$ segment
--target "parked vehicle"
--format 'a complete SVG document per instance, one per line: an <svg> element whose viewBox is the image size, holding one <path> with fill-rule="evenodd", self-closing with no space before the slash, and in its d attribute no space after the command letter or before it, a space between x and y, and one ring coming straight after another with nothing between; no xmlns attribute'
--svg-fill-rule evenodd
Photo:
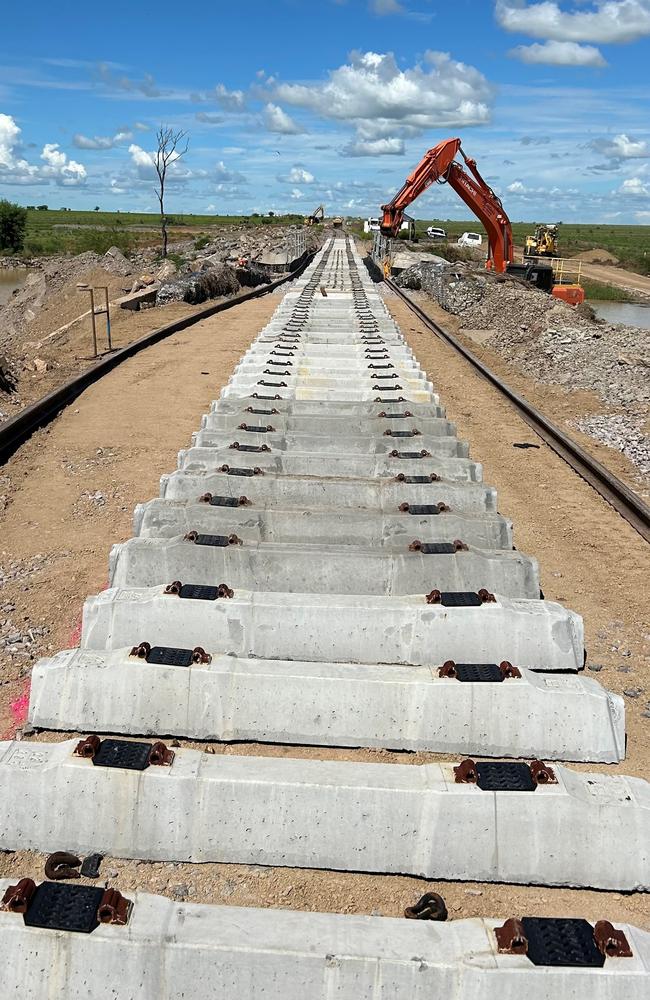
<svg viewBox="0 0 650 1000"><path fill-rule="evenodd" d="M471 232L464 232L458 240L457 245L467 247L482 247L482 237L480 234Z"/></svg>
<svg viewBox="0 0 650 1000"><path fill-rule="evenodd" d="M438 227L428 227L426 231L428 238L432 240L443 240L447 239L447 235L446 231L442 228Z"/></svg>

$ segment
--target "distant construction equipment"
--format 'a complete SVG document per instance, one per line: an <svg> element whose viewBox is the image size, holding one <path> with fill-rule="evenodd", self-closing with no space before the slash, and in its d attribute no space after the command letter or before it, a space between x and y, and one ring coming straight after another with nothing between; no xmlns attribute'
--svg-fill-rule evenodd
<svg viewBox="0 0 650 1000"><path fill-rule="evenodd" d="M525 239L524 255L527 257L538 257L557 258L560 256L559 251L559 226L556 224L537 224L533 235L527 235Z"/></svg>
<svg viewBox="0 0 650 1000"><path fill-rule="evenodd" d="M312 214L305 217L304 220L304 225L311 226L324 222L325 214L323 205L319 205Z"/></svg>

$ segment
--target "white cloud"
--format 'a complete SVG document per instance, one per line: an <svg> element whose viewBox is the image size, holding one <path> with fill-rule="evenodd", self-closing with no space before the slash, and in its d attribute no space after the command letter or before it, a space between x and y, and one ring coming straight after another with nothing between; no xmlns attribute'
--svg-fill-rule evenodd
<svg viewBox="0 0 650 1000"><path fill-rule="evenodd" d="M136 144L131 144L127 150L131 156L133 164L136 168L140 176L149 177L153 176L155 168L155 164L153 154L146 152L143 148Z"/></svg>
<svg viewBox="0 0 650 1000"><path fill-rule="evenodd" d="M300 200L304 198L304 193L300 190L294 187L291 192L290 196L292 200Z"/></svg>
<svg viewBox="0 0 650 1000"><path fill-rule="evenodd" d="M268 102L264 110L264 124L267 130L274 133L283 134L298 134L303 131L299 125L280 107L274 103Z"/></svg>
<svg viewBox="0 0 650 1000"><path fill-rule="evenodd" d="M196 120L202 123L209 124L222 124L226 119L221 115L213 114L206 112L197 112L195 116Z"/></svg>
<svg viewBox="0 0 650 1000"><path fill-rule="evenodd" d="M354 157L390 155L403 155L405 151L403 139L394 137L392 138L382 138L371 140L366 140L358 138L350 141L342 150L343 155Z"/></svg>
<svg viewBox="0 0 650 1000"><path fill-rule="evenodd" d="M323 118L350 122L357 127L359 139L393 138L407 134L419 134L425 129L483 124L489 120L492 89L480 70L453 60L447 53L428 51L423 62L402 70L392 53L352 52L347 63L330 72L326 81L309 83L278 83L274 92L277 98L290 105L307 108Z"/></svg>
<svg viewBox="0 0 650 1000"><path fill-rule="evenodd" d="M0 114L0 181L9 184L37 184L52 181L61 186L76 186L84 183L87 176L86 167L82 164L69 158L60 148L59 144L53 143L45 144L40 155L44 165L30 163L19 154L21 130L12 117L5 114Z"/></svg>
<svg viewBox="0 0 650 1000"><path fill-rule="evenodd" d="M222 83L218 83L208 96L213 98L218 105L224 110L229 111L236 111L243 110L245 106L245 98L244 93L240 90L228 90Z"/></svg>
<svg viewBox="0 0 650 1000"><path fill-rule="evenodd" d="M78 133L73 136L73 143L77 148L91 150L105 150L110 149L119 144L124 142L129 141L133 138L133 132L125 129L117 132L112 136L99 136L89 137L82 134Z"/></svg>
<svg viewBox="0 0 650 1000"><path fill-rule="evenodd" d="M316 177L308 171L298 166L293 166L287 177L280 177L277 179L293 184L312 184Z"/></svg>
<svg viewBox="0 0 650 1000"><path fill-rule="evenodd" d="M646 186L641 178L638 177L626 178L616 193L625 196L646 198L650 197L650 187Z"/></svg>
<svg viewBox="0 0 650 1000"><path fill-rule="evenodd" d="M221 160L216 165L214 169L214 175L218 183L223 184L238 184L247 183L246 177L238 171L234 171L227 168L223 160Z"/></svg>
<svg viewBox="0 0 650 1000"><path fill-rule="evenodd" d="M543 44L535 43L527 46L521 45L509 51L509 55L526 63L565 66L592 67L603 67L608 65L597 47L589 45L582 45L572 41L547 41Z"/></svg>
<svg viewBox="0 0 650 1000"><path fill-rule="evenodd" d="M642 222L650 222L650 211L644 211L637 211L635 214L635 218Z"/></svg>
<svg viewBox="0 0 650 1000"><path fill-rule="evenodd" d="M589 147L596 152L601 154L618 160L650 157L650 149L647 142L642 140L636 140L623 133L615 136L613 139L602 139L594 140L589 143Z"/></svg>
<svg viewBox="0 0 650 1000"><path fill-rule="evenodd" d="M650 34L650 0L596 0L596 10L563 11L558 3L550 0L528 4L517 0L497 0L495 12L498 23L506 30L530 36L561 41L608 43L621 43L633 41Z"/></svg>
<svg viewBox="0 0 650 1000"><path fill-rule="evenodd" d="M508 185L506 190L510 193L515 194L525 194L527 190L524 184L520 181L517 180L512 183Z"/></svg>

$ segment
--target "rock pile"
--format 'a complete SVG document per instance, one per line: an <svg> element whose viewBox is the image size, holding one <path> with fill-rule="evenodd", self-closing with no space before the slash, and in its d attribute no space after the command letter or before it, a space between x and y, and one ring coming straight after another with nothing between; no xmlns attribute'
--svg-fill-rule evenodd
<svg viewBox="0 0 650 1000"><path fill-rule="evenodd" d="M526 374L543 383L559 385L571 390L582 389L595 391L604 402L614 407L634 411L632 420L599 417L580 425L585 431L622 451L645 473L650 440L641 431L650 401L650 338L648 331L620 324L609 324L596 318L589 307L574 308L518 279L476 270L469 265L420 265L405 272L395 280L399 286L424 290L447 311L458 316L461 328L490 331L491 335L485 342Z"/></svg>

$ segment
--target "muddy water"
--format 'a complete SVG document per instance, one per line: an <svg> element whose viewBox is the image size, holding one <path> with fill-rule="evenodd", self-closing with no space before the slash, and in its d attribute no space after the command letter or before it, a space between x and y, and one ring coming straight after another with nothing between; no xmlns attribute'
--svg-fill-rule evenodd
<svg viewBox="0 0 650 1000"><path fill-rule="evenodd" d="M0 268L0 306L8 302L14 290L22 286L31 272L28 268Z"/></svg>
<svg viewBox="0 0 650 1000"><path fill-rule="evenodd" d="M620 323L645 329L650 329L650 305L643 305L631 303L600 301L589 301L597 316L611 323Z"/></svg>

